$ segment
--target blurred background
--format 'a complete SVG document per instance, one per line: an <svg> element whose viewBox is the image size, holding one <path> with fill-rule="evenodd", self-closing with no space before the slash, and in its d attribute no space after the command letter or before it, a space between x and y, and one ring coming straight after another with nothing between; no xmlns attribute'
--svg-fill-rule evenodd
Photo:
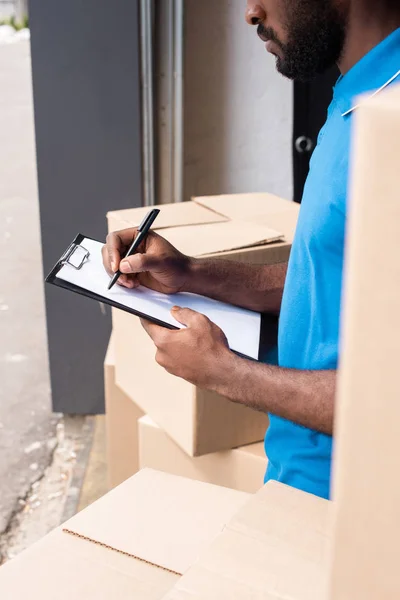
<svg viewBox="0 0 400 600"><path fill-rule="evenodd" d="M107 211L156 204L186 201L195 196L248 192L270 192L299 203L318 132L324 121L337 73L333 71L310 84L293 84L276 73L274 59L267 55L254 30L244 23L245 0L29 0L0 0L0 341L0 563L20 551L105 490L104 426L100 416L104 411L103 363L111 328L110 312L81 298L44 287L42 279L77 232L104 240Z"/></svg>

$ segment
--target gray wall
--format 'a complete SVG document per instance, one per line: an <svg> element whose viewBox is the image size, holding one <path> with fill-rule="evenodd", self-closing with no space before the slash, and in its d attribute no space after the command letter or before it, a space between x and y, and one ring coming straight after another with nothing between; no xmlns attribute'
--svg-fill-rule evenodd
<svg viewBox="0 0 400 600"><path fill-rule="evenodd" d="M30 0L33 79L38 173L44 270L48 272L77 232L103 240L106 234L106 214L108 210L141 205L140 99L138 47L138 4L137 0L95 0ZM111 327L110 315L95 302L46 285L46 307L53 404L54 410L70 413L95 413L103 410L103 362Z"/></svg>
<svg viewBox="0 0 400 600"><path fill-rule="evenodd" d="M292 199L292 161L291 152L293 91L291 83L276 72L274 58L268 55L254 28L249 27L244 20L245 0L185 0L186 21L185 32L185 166L184 197L209 194L267 191Z"/></svg>

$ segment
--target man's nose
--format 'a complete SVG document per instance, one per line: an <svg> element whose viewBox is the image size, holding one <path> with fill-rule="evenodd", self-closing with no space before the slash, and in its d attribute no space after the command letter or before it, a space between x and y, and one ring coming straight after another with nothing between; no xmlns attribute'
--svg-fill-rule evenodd
<svg viewBox="0 0 400 600"><path fill-rule="evenodd" d="M262 6L261 6L259 2L252 0L248 0L247 5L245 16L246 22L250 25L257 25L265 21L266 17L266 13Z"/></svg>

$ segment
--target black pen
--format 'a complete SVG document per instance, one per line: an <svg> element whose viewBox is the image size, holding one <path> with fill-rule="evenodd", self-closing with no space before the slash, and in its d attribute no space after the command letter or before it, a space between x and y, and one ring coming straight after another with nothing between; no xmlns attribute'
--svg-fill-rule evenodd
<svg viewBox="0 0 400 600"><path fill-rule="evenodd" d="M134 254L137 250L140 245L145 239L153 223L158 215L160 211L159 209L152 209L146 216L138 228L137 235L126 254L124 258L126 258ZM110 290L118 280L122 274L119 269L113 276L108 286L108 290Z"/></svg>

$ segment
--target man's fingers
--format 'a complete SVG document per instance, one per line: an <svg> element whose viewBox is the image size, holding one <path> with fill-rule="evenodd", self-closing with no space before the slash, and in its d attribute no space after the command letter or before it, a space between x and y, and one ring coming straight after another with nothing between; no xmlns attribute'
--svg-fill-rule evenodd
<svg viewBox="0 0 400 600"><path fill-rule="evenodd" d="M133 289L139 286L140 284L137 278L133 276L121 275L118 280L117 284L130 289Z"/></svg>
<svg viewBox="0 0 400 600"><path fill-rule="evenodd" d="M155 324L145 319L141 319L141 324L156 346L156 347L160 347L165 341L168 336L171 332L171 331L161 326Z"/></svg>
<svg viewBox="0 0 400 600"><path fill-rule="evenodd" d="M123 248L123 244L118 234L119 233L110 233L107 237L105 246L108 257L108 262L109 268L113 274L118 270L121 258L121 253Z"/></svg>
<svg viewBox="0 0 400 600"><path fill-rule="evenodd" d="M109 257L109 253L106 245L105 244L102 248L102 254L103 264L106 271L110 277L112 276L114 272L112 270L110 261Z"/></svg>
<svg viewBox="0 0 400 600"><path fill-rule="evenodd" d="M118 270L120 264L121 258L135 238L137 231L136 227L110 233L107 237L106 245L110 267L113 273Z"/></svg>
<svg viewBox="0 0 400 600"><path fill-rule="evenodd" d="M123 274L118 278L117 283L119 285L131 289L138 287L140 284L138 278L134 275L125 275ZM114 274L109 263L108 256L108 249L104 246L102 250L103 259L103 263L106 270L109 276L112 277Z"/></svg>
<svg viewBox="0 0 400 600"><path fill-rule="evenodd" d="M119 267L122 273L128 274L132 274L155 270L160 266L161 262L159 258L153 256L149 256L145 254L138 253L126 258L122 260Z"/></svg>
<svg viewBox="0 0 400 600"><path fill-rule="evenodd" d="M172 316L180 323L186 326L193 326L198 324L202 321L207 320L207 317L199 313L188 308L183 308L176 306L171 309Z"/></svg>
<svg viewBox="0 0 400 600"><path fill-rule="evenodd" d="M110 243L110 244L117 243L118 247L122 246L123 248L130 246L135 238L137 233L137 228L135 227L133 228L129 228L125 229L115 232L110 233L107 237L107 244Z"/></svg>

